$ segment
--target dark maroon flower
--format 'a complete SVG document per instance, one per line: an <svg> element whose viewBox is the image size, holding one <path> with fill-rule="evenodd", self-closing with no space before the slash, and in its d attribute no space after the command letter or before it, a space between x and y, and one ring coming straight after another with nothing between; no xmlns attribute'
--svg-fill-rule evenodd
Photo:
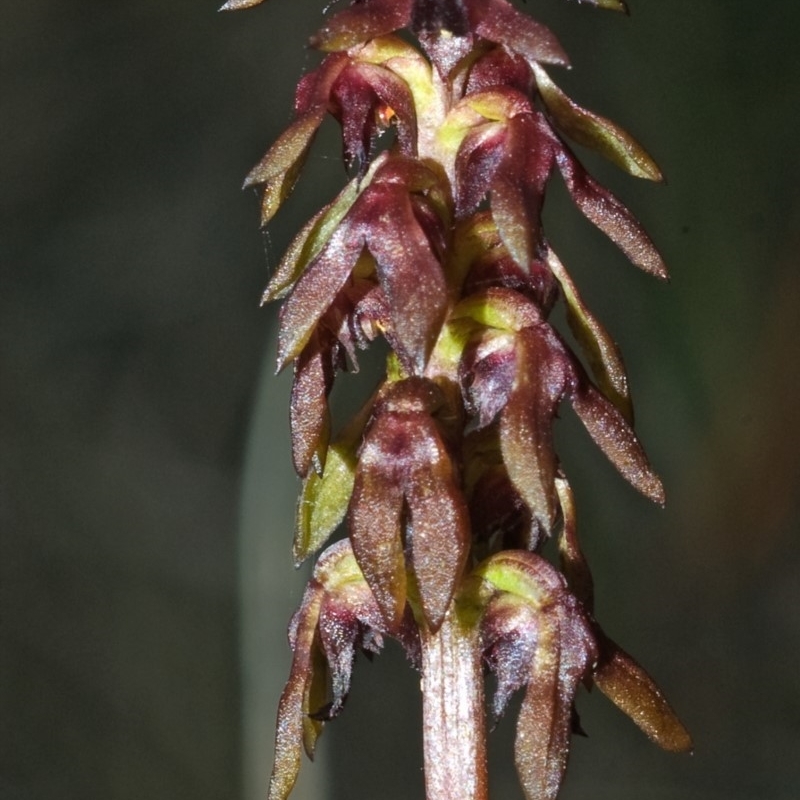
<svg viewBox="0 0 800 800"><path fill-rule="evenodd" d="M554 329L542 320L536 305L521 295L508 289L493 289L467 299L455 310L453 317L477 315L492 323L478 332L464 352L460 372L467 409L472 412L480 428L498 418L501 450L509 476L528 506L543 536L549 536L557 514L555 481L558 465L553 439L553 425L561 400L568 399L591 436L624 477L643 494L658 502L663 502L663 487L649 464L638 440L622 414L589 380L580 364Z"/></svg>
<svg viewBox="0 0 800 800"><path fill-rule="evenodd" d="M417 162L398 156L385 159L315 258L310 263L282 307L279 360L281 366L299 354L321 318L350 280L362 254L368 253L374 264L374 275L386 299L389 317L382 321L385 331L408 371L418 373L423 370L444 315L447 299L444 275L428 231L435 219L443 226L437 194L439 178Z"/></svg>
<svg viewBox="0 0 800 800"><path fill-rule="evenodd" d="M299 772L302 750L311 758L324 723L333 718L341 711L349 691L354 658L358 649L371 653L380 652L387 630L372 593L357 565L349 543L343 540L332 546L320 557L299 608L293 617L289 629L289 640L293 655L290 676L279 701L275 761L268 793L268 800L283 800L291 792ZM403 644L413 663L418 663L418 639L410 617L391 629L391 634Z"/></svg>
<svg viewBox="0 0 800 800"><path fill-rule="evenodd" d="M437 385L425 379L411 378L388 386L376 404L372 421L366 432L356 471L349 516L353 550L388 625L395 625L402 616L409 595L406 568L406 551L415 580L422 612L427 623L434 630L440 626L465 565L469 543L469 525L467 509L459 487L458 476L435 416L444 399Z"/></svg>
<svg viewBox="0 0 800 800"><path fill-rule="evenodd" d="M563 577L547 562L535 554L507 551L486 560L476 571L494 591L482 622L482 644L488 666L498 677L498 686L492 705L494 718L501 716L512 693L524 685L526 689L518 717L515 747L515 763L526 796L538 800L554 800L564 777L573 723L573 703L579 684L587 679L598 654L590 622L580 605L568 591Z"/></svg>

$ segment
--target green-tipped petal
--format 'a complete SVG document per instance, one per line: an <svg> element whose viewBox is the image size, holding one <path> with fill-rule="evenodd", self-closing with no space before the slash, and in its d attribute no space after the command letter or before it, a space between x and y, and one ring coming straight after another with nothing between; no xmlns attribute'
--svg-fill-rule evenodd
<svg viewBox="0 0 800 800"><path fill-rule="evenodd" d="M265 225L270 221L294 187L316 133L326 113L325 108L314 107L312 110L300 116L275 142L264 157L249 173L244 184L244 188L256 185L263 185L261 213L261 224Z"/></svg>
<svg viewBox="0 0 800 800"><path fill-rule="evenodd" d="M667 751L676 752L691 752L693 746L691 736L670 706L661 691L650 676L635 660L612 641L604 637L601 647L601 658L593 676L594 684L655 743Z"/></svg>
<svg viewBox="0 0 800 800"><path fill-rule="evenodd" d="M654 181L662 181L663 177L657 165L640 144L629 134L616 124L603 117L585 109L575 103L552 82L543 68L537 64L532 64L538 88L544 102L559 129L574 141L596 151L633 176Z"/></svg>
<svg viewBox="0 0 800 800"><path fill-rule="evenodd" d="M615 11L627 14L629 13L626 3L621 0L584 0L582 1L598 8Z"/></svg>
<svg viewBox="0 0 800 800"><path fill-rule="evenodd" d="M262 299L262 304L284 297L302 275L308 265L317 257L357 198L360 190L364 188L364 181L360 186L357 180L352 180L334 201L314 215L293 239L264 292Z"/></svg>
<svg viewBox="0 0 800 800"><path fill-rule="evenodd" d="M566 302L567 321L578 343L583 350L598 386L620 411L629 423L633 423L633 409L629 391L627 375L619 348L602 325L592 314L581 298L569 274L553 251L548 250L547 262L560 285Z"/></svg>

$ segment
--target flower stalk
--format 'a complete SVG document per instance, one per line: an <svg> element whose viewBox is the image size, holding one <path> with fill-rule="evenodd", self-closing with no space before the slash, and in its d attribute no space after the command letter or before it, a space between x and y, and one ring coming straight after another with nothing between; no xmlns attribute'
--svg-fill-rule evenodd
<svg viewBox="0 0 800 800"><path fill-rule="evenodd" d="M425 627L421 632L421 661L423 716L423 746L426 800L488 800L488 782L483 682L483 665L478 641L479 629L470 613L454 607L435 633Z"/></svg>
<svg viewBox="0 0 800 800"><path fill-rule="evenodd" d="M667 269L648 235L628 209L584 169L568 141L592 148L635 177L661 181L661 172L643 148L623 129L565 96L549 72L570 62L553 33L503 0L355 0L329 16L311 42L324 57L297 85L294 120L248 176L245 185L261 187L261 224L269 223L294 188L319 126L329 114L342 126L343 161L351 180L297 233L264 292L263 302L282 299L277 368L293 365L291 424L294 468L302 480L293 551L297 563L319 553L311 581L289 629L293 664L279 707L275 762L268 800L287 799L299 771L303 749L311 757L322 729L344 708L357 652L378 653L386 636L399 640L421 677L427 800L488 800L484 672L493 672L498 683L488 711L496 722L514 693L523 692L514 751L519 779L528 800L554 800L564 779L571 736L580 730L574 705L580 686L597 686L656 743L673 752L691 749L690 737L648 674L606 635L594 617L593 580L579 543L572 492L554 447L553 428L561 403L567 401L610 462L633 487L656 503L664 503L664 490L635 433L626 371L617 344L587 306L546 236L541 217L550 181L559 174L579 211L614 242L635 266L664 279ZM358 354L380 336L391 348L382 381L345 425L331 418L327 401L338 373L358 371ZM548 319L560 301L582 359ZM622 0L588 0L598 8L626 11ZM256 6L262 0L228 0L225 10ZM343 523L347 536L331 545L326 542Z"/></svg>

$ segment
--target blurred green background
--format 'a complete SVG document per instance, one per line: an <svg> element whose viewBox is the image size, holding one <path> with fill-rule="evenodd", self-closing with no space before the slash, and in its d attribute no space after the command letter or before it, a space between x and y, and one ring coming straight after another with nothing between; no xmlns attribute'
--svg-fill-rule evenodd
<svg viewBox="0 0 800 800"><path fill-rule="evenodd" d="M30 0L0 9L0 797L29 800L219 800L257 797L271 762L269 741L275 702L289 664L284 627L304 581L290 566L291 519L297 483L289 470L286 376L272 378L274 310L258 309L259 292L292 233L342 182L334 136L322 136L299 191L265 237L257 231L257 198L237 190L244 175L289 120L293 83L316 59L303 45L320 21L322 2L274 0L246 13L218 15L209 0L147 0L101 3ZM637 273L553 188L546 220L559 253L626 354L642 437L669 490L666 511L651 507L618 479L566 409L560 433L564 463L577 491L580 533L596 575L599 620L657 679L696 737L694 757L662 754L598 694L579 698L587 740L576 740L563 798L789 800L800 796L800 554L797 543L800 443L799 200L800 6L780 0L633 1L631 19L553 0L526 7L553 27L572 56L574 70L553 76L579 101L622 124L643 141L667 174L667 186L642 185L587 157L587 163L641 216L673 272L668 286ZM372 665L360 660L347 712L326 731L305 797L341 800L422 798L417 679L393 647ZM509 754L513 714L492 735L493 797L519 798Z"/></svg>

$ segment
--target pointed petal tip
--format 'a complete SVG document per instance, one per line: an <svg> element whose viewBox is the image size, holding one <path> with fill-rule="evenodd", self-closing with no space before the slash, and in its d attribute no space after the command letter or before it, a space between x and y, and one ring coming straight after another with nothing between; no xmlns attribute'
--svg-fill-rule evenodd
<svg viewBox="0 0 800 800"><path fill-rule="evenodd" d="M663 509L666 504L666 495L664 486L661 479L649 464L648 464L638 477L631 478L627 478L632 485L645 497Z"/></svg>
<svg viewBox="0 0 800 800"><path fill-rule="evenodd" d="M666 506L666 495L664 487L662 481L656 477L656 491L653 497L654 502L663 508Z"/></svg>
<svg viewBox="0 0 800 800"><path fill-rule="evenodd" d="M237 10L252 7L260 4L264 0L227 0L218 10L219 12Z"/></svg>
<svg viewBox="0 0 800 800"><path fill-rule="evenodd" d="M691 736L649 674L627 653L600 631L602 657L592 679L602 693L635 723L650 740L667 752L692 754L694 746Z"/></svg>
<svg viewBox="0 0 800 800"><path fill-rule="evenodd" d="M588 0L591 4L601 9L624 13L624 14L629 16L630 12L629 8L624 0Z"/></svg>

